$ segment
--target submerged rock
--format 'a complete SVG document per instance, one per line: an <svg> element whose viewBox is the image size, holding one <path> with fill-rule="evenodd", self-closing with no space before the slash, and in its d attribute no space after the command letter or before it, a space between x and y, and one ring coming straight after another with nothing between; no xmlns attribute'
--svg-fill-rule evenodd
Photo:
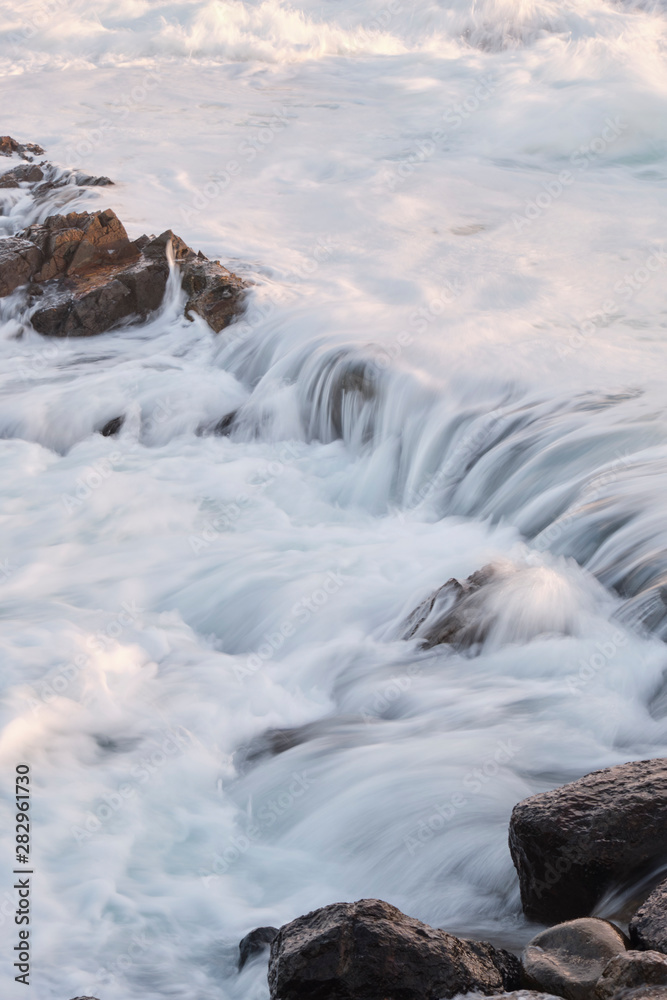
<svg viewBox="0 0 667 1000"><path fill-rule="evenodd" d="M241 941L239 945L239 955L238 970L241 971L245 965L252 957L261 953L269 948L278 933L278 928L270 926L263 926L255 929L247 934Z"/></svg>
<svg viewBox="0 0 667 1000"><path fill-rule="evenodd" d="M487 943L463 940L407 916L386 902L369 899L351 903L338 903L316 910L283 926L272 944L269 968L269 983L272 1000L437 1000L468 992L497 993L520 986L520 964L516 957Z"/></svg>
<svg viewBox="0 0 667 1000"><path fill-rule="evenodd" d="M667 955L653 951L627 951L612 958L605 967L595 987L595 997L599 1000L608 1000L621 995L625 996L627 991L636 991L636 996L643 995L646 987L667 987Z"/></svg>
<svg viewBox="0 0 667 1000"><path fill-rule="evenodd" d="M667 858L667 759L636 761L594 772L555 790L535 795L519 803L512 812L509 835L510 850L518 873L523 909L529 918L546 924L588 915L607 890L632 881L659 867Z"/></svg>
<svg viewBox="0 0 667 1000"><path fill-rule="evenodd" d="M483 590L500 578L499 570L492 565L487 565L462 582L453 577L433 593L411 613L406 623L403 639L419 638L424 649L440 644L452 644L468 647L485 638L490 625L489 617L483 613L484 595Z"/></svg>
<svg viewBox="0 0 667 1000"><path fill-rule="evenodd" d="M41 334L53 336L88 336L104 332L123 322L143 320L162 303L168 280L170 251L180 270L182 284L188 296L186 311L199 313L217 333L240 311L245 285L239 278L220 265L193 251L169 230L157 237L143 236L131 243L123 225L111 209L92 213L82 212L51 216L44 223L31 226L15 238L0 241L0 295L5 295L28 282L28 303L36 306L31 318L33 326Z"/></svg>
<svg viewBox="0 0 667 1000"><path fill-rule="evenodd" d="M108 437L114 436L121 430L125 420L125 416L119 416L114 418L113 418L105 423L100 430L100 434L103 436Z"/></svg>
<svg viewBox="0 0 667 1000"><path fill-rule="evenodd" d="M630 920L629 929L631 943L636 948L667 953L667 879L658 885Z"/></svg>
<svg viewBox="0 0 667 1000"><path fill-rule="evenodd" d="M626 950L626 940L620 930L607 921L594 918L582 918L557 925L542 932L530 941L523 952L522 961L526 985L537 990L543 990L571 1000L586 1000L610 959L617 954Z"/></svg>

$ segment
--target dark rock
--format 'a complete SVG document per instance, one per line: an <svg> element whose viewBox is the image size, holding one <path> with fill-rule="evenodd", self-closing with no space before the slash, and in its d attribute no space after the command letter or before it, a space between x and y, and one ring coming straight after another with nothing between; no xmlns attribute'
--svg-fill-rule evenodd
<svg viewBox="0 0 667 1000"><path fill-rule="evenodd" d="M29 241L18 237L11 237L0 240L0 297L10 294L17 288L31 280L42 264L43 256L39 248Z"/></svg>
<svg viewBox="0 0 667 1000"><path fill-rule="evenodd" d="M655 951L667 953L667 879L655 889L631 919L629 926L630 939L633 946L638 949Z"/></svg>
<svg viewBox="0 0 667 1000"><path fill-rule="evenodd" d="M76 173L74 176L75 182L77 186L113 186L114 182L109 178L105 176L96 177L82 173Z"/></svg>
<svg viewBox="0 0 667 1000"><path fill-rule="evenodd" d="M0 155L9 156L16 154L20 155L25 160L31 161L32 157L27 154L43 155L45 150L37 144L29 143L22 144L15 140L9 136L2 136L0 139Z"/></svg>
<svg viewBox="0 0 667 1000"><path fill-rule="evenodd" d="M44 179L44 173L40 166L33 164L22 164L0 175L0 188L7 188L18 187L21 182L26 182L35 183Z"/></svg>
<svg viewBox="0 0 667 1000"><path fill-rule="evenodd" d="M515 806L510 822L509 845L519 879L523 908L529 919L549 923L588 915L606 891L632 881L664 864L667 851L667 758L633 762L594 772L576 781L551 791L532 796Z"/></svg>
<svg viewBox="0 0 667 1000"><path fill-rule="evenodd" d="M5 295L29 281L30 305L37 305L30 319L36 331L49 336L87 336L104 332L123 322L142 320L161 305L168 280L170 252L181 271L181 279L188 296L187 309L199 312L217 332L242 309L244 283L220 265L194 253L179 237L168 231L157 237L143 237L131 243L122 224L111 209L100 212L57 215L27 229L16 239L0 240L0 295Z"/></svg>
<svg viewBox="0 0 667 1000"><path fill-rule="evenodd" d="M667 987L653 986L643 986L633 990L628 990L616 995L623 1000L667 1000Z"/></svg>
<svg viewBox="0 0 667 1000"><path fill-rule="evenodd" d="M543 990L571 1000L585 1000L590 994L608 962L615 955L626 950L626 940L620 930L607 921L594 918L582 918L554 926L538 934L526 947L522 956L525 984L536 990Z"/></svg>
<svg viewBox="0 0 667 1000"><path fill-rule="evenodd" d="M435 1000L473 991L489 994L514 989L520 985L520 964L516 957L487 943L462 940L407 916L386 902L369 899L351 903L338 903L316 910L283 926L272 944L269 968L271 1000Z"/></svg>
<svg viewBox="0 0 667 1000"><path fill-rule="evenodd" d="M242 939L239 945L239 955L238 970L241 971L249 959L267 949L272 943L278 933L278 929L270 926L265 926L254 929Z"/></svg>
<svg viewBox="0 0 667 1000"><path fill-rule="evenodd" d="M469 993L465 995L467 1000L478 1000L478 998L485 997L485 1000L555 1000L555 995L526 989L503 993L494 993L490 995L486 995L477 993Z"/></svg>
<svg viewBox="0 0 667 1000"><path fill-rule="evenodd" d="M406 622L403 639L419 638L424 649L440 644L452 644L468 647L484 639L492 622L482 611L486 589L503 575L492 565L487 565L462 582L452 578L432 594L413 611Z"/></svg>
<svg viewBox="0 0 667 1000"><path fill-rule="evenodd" d="M116 435L121 429L124 423L125 418L123 415L110 420L101 428L100 432L102 436L109 437Z"/></svg>
<svg viewBox="0 0 667 1000"><path fill-rule="evenodd" d="M631 990L639 990L646 987L667 986L667 955L654 951L627 951L612 958L605 967L595 987L595 997L599 1000L609 1000Z"/></svg>
<svg viewBox="0 0 667 1000"><path fill-rule="evenodd" d="M237 411L232 412L227 414L216 423L213 429L213 434L220 436L225 436L230 434L236 415Z"/></svg>

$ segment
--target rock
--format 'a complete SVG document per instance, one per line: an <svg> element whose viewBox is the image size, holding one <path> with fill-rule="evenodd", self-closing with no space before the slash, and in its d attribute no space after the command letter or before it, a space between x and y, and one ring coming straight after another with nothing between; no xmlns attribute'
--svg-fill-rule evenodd
<svg viewBox="0 0 667 1000"><path fill-rule="evenodd" d="M610 959L617 954L626 950L626 940L620 930L607 921L594 918L582 918L557 925L542 932L532 939L526 947L522 956L525 984L536 990L543 990L571 1000L586 1000Z"/></svg>
<svg viewBox="0 0 667 1000"><path fill-rule="evenodd" d="M22 164L0 175L0 188L18 187L20 183L25 182L35 183L44 179L44 173L40 166L33 164Z"/></svg>
<svg viewBox="0 0 667 1000"><path fill-rule="evenodd" d="M483 640L492 622L483 612L484 590L503 575L492 565L487 565L466 579L463 583L453 578L433 593L412 612L405 624L403 635L404 639L419 638L424 649L440 644L453 644L466 647Z"/></svg>
<svg viewBox="0 0 667 1000"><path fill-rule="evenodd" d="M489 994L514 989L520 985L520 965L515 956L485 943L462 940L407 916L394 907L380 900L368 899L352 903L336 903L314 911L283 926L272 944L269 968L271 1000L435 1000L473 991Z"/></svg>
<svg viewBox="0 0 667 1000"><path fill-rule="evenodd" d="M0 297L10 294L17 288L31 280L33 276L41 267L43 256L39 248L29 241L21 238L10 237L0 240Z"/></svg>
<svg viewBox="0 0 667 1000"><path fill-rule="evenodd" d="M203 316L217 332L241 310L245 284L219 264L198 255L169 230L157 237L142 237L131 243L122 224L111 209L105 211L52 216L43 223L31 226L16 238L0 240L0 295L5 295L29 281L29 304L38 306L31 315L32 326L41 334L53 336L87 336L104 332L123 322L142 320L161 305L169 276L169 252L179 266L183 285L189 297L186 308Z"/></svg>
<svg viewBox="0 0 667 1000"><path fill-rule="evenodd" d="M124 416L121 416L110 419L101 429L99 433L103 436L108 437L115 436L121 429L124 423L125 418Z"/></svg>
<svg viewBox="0 0 667 1000"><path fill-rule="evenodd" d="M526 989L503 993L496 993L489 995L474 993L465 994L466 1000L479 1000L482 996L487 1000L556 1000L554 995Z"/></svg>
<svg viewBox="0 0 667 1000"><path fill-rule="evenodd" d="M231 432L233 424L237 414L237 411L232 411L219 420L215 425L213 429L213 433L218 436L228 436Z"/></svg>
<svg viewBox="0 0 667 1000"><path fill-rule="evenodd" d="M609 1000L630 990L639 990L645 987L667 987L667 956L656 951L627 951L612 958L605 967L595 987L595 997L599 1000Z"/></svg>
<svg viewBox="0 0 667 1000"><path fill-rule="evenodd" d="M667 1000L667 987L653 986L643 986L633 990L624 991L618 996L625 1000Z"/></svg>
<svg viewBox="0 0 667 1000"><path fill-rule="evenodd" d="M45 150L37 144L29 143L22 144L15 140L9 136L2 136L0 139L0 155L9 156L16 154L20 155L25 160L31 161L32 157L27 154L43 155Z"/></svg>
<svg viewBox="0 0 667 1000"><path fill-rule="evenodd" d="M239 955L238 970L241 971L249 959L267 949L272 943L278 933L278 929L270 926L265 926L254 929L242 939L239 945Z"/></svg>
<svg viewBox="0 0 667 1000"><path fill-rule="evenodd" d="M662 952L667 954L667 879L654 890L630 920L629 929L631 943L636 949Z"/></svg>
<svg viewBox="0 0 667 1000"><path fill-rule="evenodd" d="M96 177L78 172L74 174L74 179L77 186L113 186L114 182L108 177L104 176Z"/></svg>
<svg viewBox="0 0 667 1000"><path fill-rule="evenodd" d="M523 908L529 919L550 923L588 915L606 891L660 867L667 854L667 758L628 763L594 772L554 790L532 796L515 806L510 822L509 846L519 879Z"/></svg>
<svg viewBox="0 0 667 1000"><path fill-rule="evenodd" d="M230 323L239 310L239 299L245 286L242 280L221 266L219 262L194 257L187 260L182 267L182 286L189 297L186 306L186 316L193 311L202 317L214 331L218 332Z"/></svg>

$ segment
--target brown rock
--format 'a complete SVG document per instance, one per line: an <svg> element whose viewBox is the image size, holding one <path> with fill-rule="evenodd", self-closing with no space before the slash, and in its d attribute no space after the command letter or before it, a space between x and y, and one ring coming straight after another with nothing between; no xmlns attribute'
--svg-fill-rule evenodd
<svg viewBox="0 0 667 1000"><path fill-rule="evenodd" d="M42 262L43 257L39 248L27 240L15 236L0 240L0 297L8 295L20 286L29 281L38 270Z"/></svg>
<svg viewBox="0 0 667 1000"><path fill-rule="evenodd" d="M599 1000L609 1000L631 990L638 990L648 987L667 987L667 955L653 951L627 951L612 958L605 967L595 987L595 997Z"/></svg>
<svg viewBox="0 0 667 1000"><path fill-rule="evenodd" d="M607 921L594 918L582 918L557 925L537 935L526 947L522 956L525 984L533 989L545 991L572 1000L585 1000L589 996L610 958L626 950L626 940L620 930Z"/></svg>
<svg viewBox="0 0 667 1000"><path fill-rule="evenodd" d="M518 874L524 911L530 919L547 923L588 915L606 891L660 867L667 855L667 758L632 762L594 772L560 788L532 796L515 806L510 822L509 845Z"/></svg>
<svg viewBox="0 0 667 1000"><path fill-rule="evenodd" d="M219 262L211 261L194 256L185 260L182 266L182 286L187 294L186 317L190 311L196 313L202 317L216 333L228 325L241 309L245 285L242 280L221 266Z"/></svg>
<svg viewBox="0 0 667 1000"><path fill-rule="evenodd" d="M16 154L20 155L23 159L30 160L33 158L29 154L42 155L45 151L42 147L36 144L30 143L21 144L10 136L2 136L0 139L0 155L9 156Z"/></svg>
<svg viewBox="0 0 667 1000"><path fill-rule="evenodd" d="M515 957L486 943L462 940L413 919L383 901L370 899L351 903L336 903L312 912L283 926L272 943L269 967L271 1000L436 1000L474 991L492 995L519 986L520 965Z"/></svg>
<svg viewBox="0 0 667 1000"><path fill-rule="evenodd" d="M188 295L187 308L202 315L216 332L228 323L241 309L245 283L220 265L194 253L183 241L169 230L156 237L144 237L131 243L123 226L112 209L94 213L72 213L54 216L25 230L18 239L0 241L0 294L6 294L28 281L36 282L40 288L31 290L32 302L38 306L30 317L34 328L46 336L87 336L103 332L124 321L144 319L161 305L169 276L169 254L180 269L183 285Z"/></svg>
<svg viewBox="0 0 667 1000"><path fill-rule="evenodd" d="M629 929L630 939L634 947L638 949L649 950L667 953L667 879L657 886L647 899L630 920Z"/></svg>

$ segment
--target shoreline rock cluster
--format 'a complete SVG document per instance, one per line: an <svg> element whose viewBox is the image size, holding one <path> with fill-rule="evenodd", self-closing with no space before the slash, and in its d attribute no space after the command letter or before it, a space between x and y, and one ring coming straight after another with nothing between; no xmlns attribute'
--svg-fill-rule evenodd
<svg viewBox="0 0 667 1000"><path fill-rule="evenodd" d="M240 944L239 970L270 948L268 975L271 1000L447 1000L454 997L492 997L496 1000L667 1000L667 758L634 762L600 770L552 791L537 794L517 804L510 820L509 843L520 884L522 902L527 918L551 925L532 939L519 957L490 943L462 939L413 919L382 900L367 899L351 903L334 903L292 920L281 928L261 927L247 935ZM612 922L589 915L607 892L639 879L653 888L629 920L629 937Z"/></svg>
<svg viewBox="0 0 667 1000"><path fill-rule="evenodd" d="M185 315L191 319L193 313L202 317L217 334L243 310L247 283L221 265L194 251L169 229L158 236L143 236L131 241L113 209L99 211L50 215L45 221L0 239L0 298L21 290L34 329L42 335L60 337L93 336L127 324L141 322L162 305L170 273L170 261L179 269L182 290L186 293ZM60 179L47 176L52 165L32 163L33 155L44 151L34 144L21 144L7 136L0 138L0 155L20 155L26 162L0 175L0 188L25 187L36 195L59 184L104 185L113 183L107 178L93 178L61 171Z"/></svg>

